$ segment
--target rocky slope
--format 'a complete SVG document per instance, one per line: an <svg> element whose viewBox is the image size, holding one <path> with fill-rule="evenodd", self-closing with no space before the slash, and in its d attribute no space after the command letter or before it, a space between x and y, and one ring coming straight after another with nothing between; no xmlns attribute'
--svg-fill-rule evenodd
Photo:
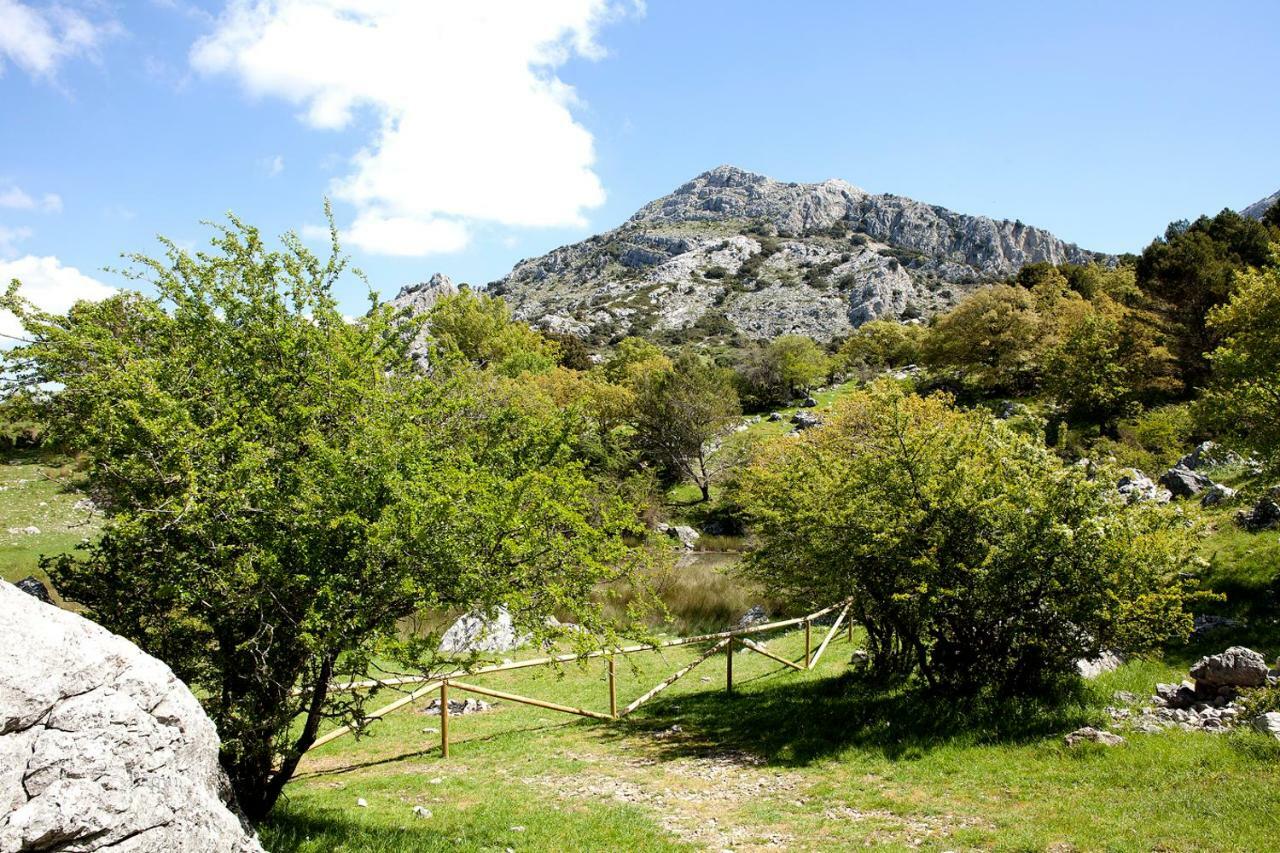
<svg viewBox="0 0 1280 853"><path fill-rule="evenodd" d="M630 333L692 339L739 334L760 340L797 332L823 341L844 335L871 318L919 318L948 308L973 287L1008 276L1032 261L1085 263L1098 257L1045 231L1015 222L965 215L891 194L874 195L838 179L815 184L784 183L730 166L720 166L645 206L619 228L518 264L511 273L489 287L509 300L517 316L549 331L570 332L601 343Z"/></svg>
<svg viewBox="0 0 1280 853"><path fill-rule="evenodd" d="M1267 211L1274 205L1280 203L1280 190L1271 195L1252 204L1240 211L1245 216L1260 220Z"/></svg>

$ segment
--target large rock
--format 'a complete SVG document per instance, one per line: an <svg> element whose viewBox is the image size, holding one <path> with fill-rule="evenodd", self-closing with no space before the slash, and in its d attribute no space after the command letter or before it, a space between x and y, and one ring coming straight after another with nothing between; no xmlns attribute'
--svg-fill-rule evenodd
<svg viewBox="0 0 1280 853"><path fill-rule="evenodd" d="M1228 465L1240 464L1244 461L1238 454L1211 441L1204 441L1191 451L1180 459L1175 467L1179 467L1194 471Z"/></svg>
<svg viewBox="0 0 1280 853"><path fill-rule="evenodd" d="M1083 658L1076 661L1076 668L1081 677L1087 679L1095 678L1101 674L1113 671L1123 664L1123 658L1118 654L1112 651L1103 651L1097 658Z"/></svg>
<svg viewBox="0 0 1280 853"><path fill-rule="evenodd" d="M1167 489L1175 496L1185 498L1192 497L1213 486L1214 482L1206 476L1190 469L1179 466L1175 466L1162 475L1159 481L1160 485Z"/></svg>
<svg viewBox="0 0 1280 853"><path fill-rule="evenodd" d="M0 853L51 851L262 851L256 839L227 807L229 788L218 762L219 741L215 727L187 687L162 663L124 639L75 614L43 603L0 581Z"/></svg>
<svg viewBox="0 0 1280 853"><path fill-rule="evenodd" d="M693 549L701 535L697 530L689 526L681 525L676 526L667 526L664 532L668 537L676 540L687 549Z"/></svg>
<svg viewBox="0 0 1280 853"><path fill-rule="evenodd" d="M1229 501L1234 498L1237 490L1219 483L1215 483L1205 490L1201 497L1201 502L1202 506L1209 507L1216 506Z"/></svg>
<svg viewBox="0 0 1280 853"><path fill-rule="evenodd" d="M1117 490L1124 499L1129 503L1152 501L1159 503L1167 503L1171 497L1171 493L1166 489L1159 487L1148 477L1135 469L1131 469L1123 474L1117 482Z"/></svg>
<svg viewBox="0 0 1280 853"><path fill-rule="evenodd" d="M450 277L442 273L436 273L427 281L404 286L389 303L397 309L407 311L414 315L426 314L441 298L455 295L460 291ZM427 330L423 328L412 343L409 351L417 364L424 369L429 369L429 342Z"/></svg>
<svg viewBox="0 0 1280 853"><path fill-rule="evenodd" d="M1240 510L1236 515L1236 522L1247 530L1254 532L1272 528L1280 525L1280 505L1272 496L1263 496L1251 510Z"/></svg>
<svg viewBox="0 0 1280 853"><path fill-rule="evenodd" d="M1264 734L1268 734L1280 740L1280 712L1273 711L1262 714L1254 718L1251 722L1252 727L1257 731Z"/></svg>
<svg viewBox="0 0 1280 853"><path fill-rule="evenodd" d="M502 652L511 650L523 644L527 639L517 633L510 612L504 607L499 607L491 614L474 611L459 618L443 635L439 648L441 652L452 654L467 654L475 652Z"/></svg>
<svg viewBox="0 0 1280 853"><path fill-rule="evenodd" d="M1267 679L1268 667L1262 655L1245 647L1234 646L1222 653L1201 658L1190 670L1190 674L1196 681L1198 687L1202 685L1213 687L1255 687L1264 685Z"/></svg>
<svg viewBox="0 0 1280 853"><path fill-rule="evenodd" d="M820 418L806 411L797 411L790 420L794 424L797 430L804 430L820 426L822 422Z"/></svg>

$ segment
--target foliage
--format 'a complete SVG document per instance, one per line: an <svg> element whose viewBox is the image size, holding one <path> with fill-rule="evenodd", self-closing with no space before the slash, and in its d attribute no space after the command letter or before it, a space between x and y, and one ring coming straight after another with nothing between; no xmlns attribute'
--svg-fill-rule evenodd
<svg viewBox="0 0 1280 853"><path fill-rule="evenodd" d="M983 412L958 410L942 397L919 398L883 381L842 401L826 426L774 446L744 476L739 493L764 543L748 560L746 572L777 595L805 606L853 596L857 620L866 626L874 665L885 672L919 672L932 687L965 694L1034 692L1073 672L1074 661L1106 648L1141 651L1189 631L1188 584L1177 575L1192 545L1183 523L1154 509L1121 505L1105 483L1089 481L1081 471L1066 467L1035 441L1012 431Z"/></svg>
<svg viewBox="0 0 1280 853"><path fill-rule="evenodd" d="M716 472L711 460L712 453L711 442L741 411L730 371L716 366L691 353L682 353L669 370L649 374L641 384L636 405L634 442L642 456L656 466L671 482L687 478L698 487L704 501L710 499L710 486Z"/></svg>
<svg viewBox="0 0 1280 853"><path fill-rule="evenodd" d="M590 369L592 365L589 351L584 341L576 335L568 333L544 333L544 337L556 346L556 363L560 366L574 370L585 371Z"/></svg>
<svg viewBox="0 0 1280 853"><path fill-rule="evenodd" d="M1196 428L1191 408L1185 404L1169 404L1140 412L1132 417L1121 420L1118 425L1118 434L1122 444L1139 451L1146 456L1143 461L1119 459L1120 465L1132 465L1143 470L1151 471L1170 466L1186 452Z"/></svg>
<svg viewBox="0 0 1280 853"><path fill-rule="evenodd" d="M525 372L538 372L549 369L557 363L561 349L525 324L514 320L504 299L465 289L456 294L441 297L428 312L426 326L429 335L433 364L452 364L468 363L483 368L490 368L506 376L516 376Z"/></svg>
<svg viewBox="0 0 1280 853"><path fill-rule="evenodd" d="M1273 464L1280 460L1280 264L1274 263L1264 269L1240 274L1238 288L1228 302L1209 313L1209 328L1222 342L1210 355L1213 372L1212 382L1199 407L1203 419L1226 434L1234 436L1266 456Z"/></svg>
<svg viewBox="0 0 1280 853"><path fill-rule="evenodd" d="M651 376L670 370L672 362L657 345L639 337L628 337L619 342L603 365L605 378L612 383L625 386L634 390L645 384Z"/></svg>
<svg viewBox="0 0 1280 853"><path fill-rule="evenodd" d="M923 341L926 334L925 327L918 324L907 324L885 319L877 319L862 325L842 343L836 357L845 369L896 367L919 362L921 358Z"/></svg>
<svg viewBox="0 0 1280 853"><path fill-rule="evenodd" d="M1170 319L1177 327L1177 352L1182 380L1188 391L1203 385L1210 371L1205 356L1217 344L1217 335L1206 321L1210 311L1230 298L1237 274L1247 268L1266 265L1270 252L1270 233L1265 225L1225 209L1213 218L1202 216L1193 223L1181 222L1171 224L1163 237L1152 242L1143 252L1136 265L1137 282L1144 291L1161 300Z"/></svg>
<svg viewBox="0 0 1280 853"><path fill-rule="evenodd" d="M933 369L957 371L963 383L990 394L1015 393L1033 388L1041 368L1038 359L1043 341L1043 326L1033 295L1024 288L1011 285L995 285L976 292L937 320L925 341L922 360Z"/></svg>
<svg viewBox="0 0 1280 853"><path fill-rule="evenodd" d="M507 606L537 636L546 635L545 615L558 612L610 637L595 598L598 584L625 576L635 560L621 537L637 533L633 510L589 478L565 439L577 429L572 412L538 416L509 404L494 379L463 364L432 378L415 374L407 349L417 330L388 306L378 304L358 323L345 320L331 291L346 267L335 238L328 260L317 259L291 234L278 251L267 247L257 231L233 218L212 240L213 251L191 254L167 240L163 259L136 255L129 275L154 287L155 298L129 292L55 316L36 311L11 287L1 303L20 318L32 342L7 354L7 370L29 389L59 383L47 409L51 435L86 460L89 491L108 510L102 535L77 557L61 555L46 566L63 594L85 606L93 618L167 662L202 700L223 738L222 760L242 808L255 820L269 812L324 720L361 722L362 697L331 694L332 679L365 675L373 653L395 653L413 665L429 665L430 636L397 645L399 622L423 610ZM512 367L511 353L546 354L536 342L525 348L497 345L504 335L502 303L469 296L450 301L435 318L440 350Z"/></svg>
<svg viewBox="0 0 1280 853"><path fill-rule="evenodd" d="M753 408L761 409L786 403L825 377L830 369L830 360L825 353L811 338L800 335L784 335L752 351L743 359L738 372L737 381L742 397L750 402Z"/></svg>

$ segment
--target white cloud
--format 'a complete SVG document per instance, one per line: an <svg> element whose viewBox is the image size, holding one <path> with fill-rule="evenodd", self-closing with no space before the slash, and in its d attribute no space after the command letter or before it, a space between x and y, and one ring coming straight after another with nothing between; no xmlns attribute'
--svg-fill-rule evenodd
<svg viewBox="0 0 1280 853"><path fill-rule="evenodd" d="M7 288L12 278L22 281L21 295L41 309L62 314L79 300L97 301L114 294L114 289L70 266L64 266L57 257L27 255L11 261L0 261L0 287ZM0 345L12 344L13 338L22 336L22 329L17 319L11 312L0 312Z"/></svg>
<svg viewBox="0 0 1280 853"><path fill-rule="evenodd" d="M303 120L315 128L339 129L349 126L357 112L368 109L377 122L371 141L352 159L350 172L333 183L333 196L355 205L357 216L347 239L367 251L417 255L462 249L475 222L524 227L582 225L585 211L604 203L604 190L594 170L593 138L571 112L578 103L573 89L556 76L556 70L574 56L596 59L604 54L596 39L600 28L620 12L607 0L490 0L486 2L398 2L394 0L233 0L213 33L193 46L190 60L199 71L234 74L252 95L280 97L300 106Z"/></svg>
<svg viewBox="0 0 1280 853"><path fill-rule="evenodd" d="M26 227L9 227L0 225L0 258L8 257L17 253L16 244L31 236L32 230ZM0 279L0 286L4 286L5 282Z"/></svg>
<svg viewBox="0 0 1280 853"><path fill-rule="evenodd" d="M0 0L0 74L7 64L15 65L35 77L52 78L63 61L76 56L95 56L97 48L104 39L120 32L119 24L111 20L96 22L90 20L80 13L60 5L52 5L39 9L16 0Z"/></svg>
<svg viewBox="0 0 1280 853"><path fill-rule="evenodd" d="M282 173L284 169L284 158L280 155L276 155L267 162L267 170L269 175L274 177Z"/></svg>
<svg viewBox="0 0 1280 853"><path fill-rule="evenodd" d="M0 208L4 208L24 210L34 210L38 209L45 212L60 212L63 206L61 197L53 193L47 193L38 200L34 198L18 186L11 186L6 189L0 189Z"/></svg>

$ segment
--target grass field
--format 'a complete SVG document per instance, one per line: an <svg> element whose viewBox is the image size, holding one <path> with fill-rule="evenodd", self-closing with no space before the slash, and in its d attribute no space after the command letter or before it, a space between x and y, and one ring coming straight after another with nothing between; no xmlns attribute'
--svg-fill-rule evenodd
<svg viewBox="0 0 1280 853"><path fill-rule="evenodd" d="M490 712L451 720L451 758L439 757L439 718L404 709L376 724L370 738L342 738L312 753L263 835L274 851L770 849L831 850L871 844L903 849L1272 850L1280 827L1280 744L1251 733L1129 735L1125 746L1067 749L1061 734L1085 723L1101 724L1115 689L1147 695L1156 681L1180 676L1178 665L1136 661L1096 681L1071 700L1050 709L1029 704L986 709L940 704L908 689L888 689L861 681L847 666L849 646L840 636L814 671L799 674L752 652L735 655L735 694L724 693L724 654L716 655L623 723L586 721L527 706L500 703ZM529 670L482 677L485 685L603 711L607 704L602 662L554 673ZM638 672L620 667L623 703L696 655L684 649L631 656ZM799 631L770 641L770 649L798 659L804 643ZM430 819L414 816L415 804L431 810Z"/></svg>
<svg viewBox="0 0 1280 853"><path fill-rule="evenodd" d="M724 692L725 657L718 654L624 722L603 724L504 701L484 714L452 719L452 757L439 756L439 718L408 707L373 725L367 738L342 738L310 754L262 834L267 849L278 852L468 850L836 850L862 846L932 850L1276 850L1280 836L1280 743L1250 732L1131 734L1123 747L1066 749L1061 735L1083 724L1102 724L1117 689L1148 696L1157 681L1177 680L1197 656L1240 642L1274 657L1279 651L1280 534L1248 534L1231 524L1234 505L1201 515L1211 531L1201 547L1206 583L1229 597L1211 609L1246 619L1245 626L1217 633L1195 646L1171 648L1161 661L1133 661L1052 708L1022 704L985 708L950 704L909 689L866 683L848 665L849 643L839 636L817 669L801 674L751 652L735 655L735 694ZM60 461L24 455L0 467L0 568L10 581L35 572L38 554L64 552L98 529L89 513L76 509L78 475ZM730 575L732 554L702 553L686 557L662 583L679 632L717 629L760 598ZM482 685L603 711L608 707L604 664L478 677ZM633 655L618 667L622 705L697 655L694 648ZM800 631L770 639L770 650L797 659L804 647ZM781 431L787 426L761 421L751 429ZM371 701L373 708L399 695L386 692ZM31 525L40 533L7 533Z"/></svg>

